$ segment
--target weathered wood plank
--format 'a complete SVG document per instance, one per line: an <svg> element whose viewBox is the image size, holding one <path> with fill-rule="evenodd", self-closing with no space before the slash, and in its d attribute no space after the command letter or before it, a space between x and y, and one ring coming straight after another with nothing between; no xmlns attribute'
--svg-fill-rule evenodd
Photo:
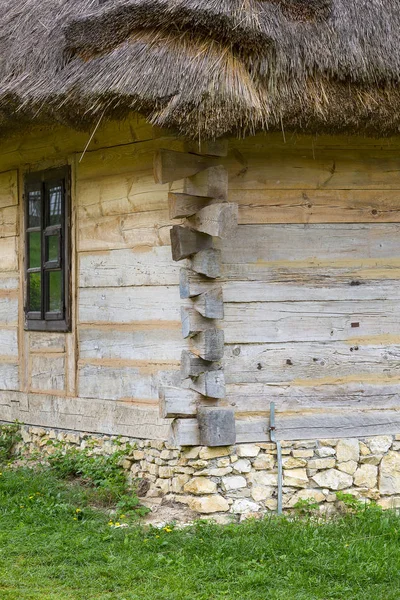
<svg viewBox="0 0 400 600"><path fill-rule="evenodd" d="M197 418L201 445L205 445L211 447L234 444L236 441L236 434L234 413L230 408L214 407L199 407Z"/></svg>
<svg viewBox="0 0 400 600"><path fill-rule="evenodd" d="M244 224L279 223L370 223L389 222L396 223L400 222L400 194L398 190L345 190L341 189L327 190L322 189L310 190L299 190L264 189L260 190L233 190L230 195L230 200L239 203L239 223Z"/></svg>
<svg viewBox="0 0 400 600"><path fill-rule="evenodd" d="M380 342L366 339L365 343L336 342L332 341L291 343L226 345L223 363L227 383L266 384L305 383L320 380L338 380L352 376L362 381L364 377L379 377L389 374L393 377L400 378L400 337L396 340L389 335Z"/></svg>
<svg viewBox="0 0 400 600"><path fill-rule="evenodd" d="M0 327L0 355L10 356L11 357L18 356L18 329L16 328L5 329Z"/></svg>
<svg viewBox="0 0 400 600"><path fill-rule="evenodd" d="M172 192L168 194L169 213L170 219L179 219L192 216L199 211L213 202L213 198L209 197L191 195L182 193L174 193Z"/></svg>
<svg viewBox="0 0 400 600"><path fill-rule="evenodd" d="M223 371L206 371L193 378L189 383L189 387L206 397L221 399L225 397L225 381Z"/></svg>
<svg viewBox="0 0 400 600"><path fill-rule="evenodd" d="M217 329L212 329L200 332L195 336L191 340L190 350L195 354L208 361L219 361L222 357L224 353L224 331Z"/></svg>
<svg viewBox="0 0 400 600"><path fill-rule="evenodd" d="M29 349L31 352L50 353L64 353L66 349L66 334L51 332L53 333L39 332L29 332Z"/></svg>
<svg viewBox="0 0 400 600"><path fill-rule="evenodd" d="M160 416L163 418L183 418L192 417L196 415L198 405L202 396L194 391L186 388L166 386L160 389L159 397L160 399Z"/></svg>
<svg viewBox="0 0 400 600"><path fill-rule="evenodd" d="M208 168L220 165L220 158L216 157L211 157L174 151L166 149L160 149L155 153L154 160L154 176L156 183L162 184L171 182L195 175L200 172Z"/></svg>
<svg viewBox="0 0 400 600"><path fill-rule="evenodd" d="M80 397L109 399L110 400L125 400L141 404L158 404L159 388L165 386L180 386L180 374L176 365L153 365L151 370L147 365L142 367L124 366L106 366L102 364L83 364L78 366L78 393Z"/></svg>
<svg viewBox="0 0 400 600"><path fill-rule="evenodd" d="M362 301L356 302L346 301L267 303L225 303L225 313L224 330L227 343L293 342L306 341L336 341L383 335L389 332L394 335L400 335L400 327L398 301Z"/></svg>
<svg viewBox="0 0 400 600"><path fill-rule="evenodd" d="M195 272L190 269L183 267L180 271L180 297L183 299L191 298L199 295L207 291L209 291L215 288L221 289L219 283Z"/></svg>
<svg viewBox="0 0 400 600"><path fill-rule="evenodd" d="M0 209L4 209L4 208L18 205L18 171L14 170L4 172L0 173Z"/></svg>
<svg viewBox="0 0 400 600"><path fill-rule="evenodd" d="M203 316L210 319L224 319L224 305L222 287L218 286L199 295L194 298L193 303L194 308Z"/></svg>
<svg viewBox="0 0 400 600"><path fill-rule="evenodd" d="M57 392L65 391L65 355L45 354L31 354L29 359L30 361L30 391L37 390L42 392L59 391Z"/></svg>
<svg viewBox="0 0 400 600"><path fill-rule="evenodd" d="M200 332L216 328L216 323L214 320L205 318L196 311L189 307L181 307L182 336L185 338L192 337Z"/></svg>
<svg viewBox="0 0 400 600"><path fill-rule="evenodd" d="M221 245L222 255L222 262L231 265L240 265L250 263L266 263L270 266L288 267L315 266L326 266L335 263L338 268L357 265L375 265L375 261L379 260L381 265L393 265L394 260L399 266L400 250L400 224L376 224L352 224L274 225L240 225L237 229L234 237L225 239Z"/></svg>
<svg viewBox="0 0 400 600"><path fill-rule="evenodd" d="M198 141L189 141L185 143L185 150L192 153L213 156L218 156L223 157L227 156L228 150L228 139L217 139L219 140Z"/></svg>
<svg viewBox="0 0 400 600"><path fill-rule="evenodd" d="M1 238L0 236L0 271L7 272L14 272L18 270L18 237L13 237Z"/></svg>
<svg viewBox="0 0 400 600"><path fill-rule="evenodd" d="M181 355L181 375L182 379L186 379L192 376L197 376L203 373L211 371L216 371L222 368L221 364L217 362L206 361L188 351L184 350Z"/></svg>
<svg viewBox="0 0 400 600"><path fill-rule="evenodd" d="M210 278L216 278L220 277L221 273L221 251L217 249L212 248L198 252L198 253L191 256L190 263L190 268L199 274L202 274Z"/></svg>
<svg viewBox="0 0 400 600"><path fill-rule="evenodd" d="M180 320L180 304L178 286L140 286L139 287L109 288L81 288L79 295L79 323L86 323L104 322L111 323L123 323L147 321L162 322Z"/></svg>
<svg viewBox="0 0 400 600"><path fill-rule="evenodd" d="M172 255L173 261L179 261L195 253L212 247L213 243L212 237L207 234L195 231L186 227L176 225L171 228L170 233Z"/></svg>
<svg viewBox="0 0 400 600"><path fill-rule="evenodd" d="M79 342L79 355L81 359L112 359L135 360L164 360L179 361L182 350L186 345L182 337L180 322L168 324L164 327L160 327L157 321L152 329L148 327L141 329L140 324L133 330L116 328L112 325L104 328L98 327L94 328L82 326L78 328Z"/></svg>
<svg viewBox="0 0 400 600"><path fill-rule="evenodd" d="M224 238L232 234L238 223L238 204L230 202L212 204L201 209L192 216L187 219L188 226L198 231L220 238Z"/></svg>
<svg viewBox="0 0 400 600"><path fill-rule="evenodd" d="M5 362L0 359L0 390L19 390L19 369L18 362L5 361ZM0 349L1 354L3 349ZM2 420L2 415L0 417ZM1 397L1 391L0 394Z"/></svg>
<svg viewBox="0 0 400 600"><path fill-rule="evenodd" d="M179 285L179 266L172 261L170 246L156 246L152 248L146 247L137 250L130 249L114 250L97 254L84 253L79 256L79 287L117 287L163 285Z"/></svg>
<svg viewBox="0 0 400 600"><path fill-rule="evenodd" d="M228 173L224 166L218 166L216 167L210 168L194 176L184 180L184 193L209 197L223 201L228 200Z"/></svg>
<svg viewBox="0 0 400 600"><path fill-rule="evenodd" d="M9 295L0 295L0 324L5 325L18 325L18 297L13 293Z"/></svg>
<svg viewBox="0 0 400 600"><path fill-rule="evenodd" d="M0 208L0 238L4 238L16 236L18 233L18 206L10 206L12 207Z"/></svg>
<svg viewBox="0 0 400 600"><path fill-rule="evenodd" d="M269 421L265 418L257 418L249 419L235 419L236 439L236 443L255 442L264 442L270 440L269 431ZM197 419L188 419L177 419L173 421L170 433L170 442L177 445L188 446L201 444L200 432ZM287 440L292 438L283 438Z"/></svg>

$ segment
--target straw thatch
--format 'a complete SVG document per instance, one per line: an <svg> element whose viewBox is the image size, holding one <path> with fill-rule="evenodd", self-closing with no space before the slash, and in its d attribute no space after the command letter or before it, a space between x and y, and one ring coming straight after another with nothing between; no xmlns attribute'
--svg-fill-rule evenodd
<svg viewBox="0 0 400 600"><path fill-rule="evenodd" d="M2 0L0 7L0 126L8 127L26 123L56 121L82 126L95 122L101 117L122 117L131 110L142 112L154 124L174 128L184 135L210 137L231 133L242 135L262 129L293 129L305 131L348 131L380 135L398 132L400 125L400 0Z"/></svg>

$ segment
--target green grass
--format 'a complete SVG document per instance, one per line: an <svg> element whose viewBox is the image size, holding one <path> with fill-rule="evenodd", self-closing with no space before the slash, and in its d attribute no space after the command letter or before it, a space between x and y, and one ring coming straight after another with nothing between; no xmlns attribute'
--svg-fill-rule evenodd
<svg viewBox="0 0 400 600"><path fill-rule="evenodd" d="M104 512L89 507L91 498L85 488L60 480L49 470L34 471L22 468L3 470L0 481L0 600L296 600L378 600L397 600L400 596L400 524L397 515L370 509L329 522L320 524L312 520L276 518L222 527L203 523L178 531L144 529L136 525L118 529L108 525L109 516Z"/></svg>

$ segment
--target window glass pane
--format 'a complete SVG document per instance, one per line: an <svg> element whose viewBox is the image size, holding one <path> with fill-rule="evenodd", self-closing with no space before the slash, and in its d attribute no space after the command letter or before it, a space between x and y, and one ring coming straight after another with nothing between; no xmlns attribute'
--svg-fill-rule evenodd
<svg viewBox="0 0 400 600"><path fill-rule="evenodd" d="M41 273L28 273L29 280L28 278L29 290L29 311L34 312L41 312Z"/></svg>
<svg viewBox="0 0 400 600"><path fill-rule="evenodd" d="M40 227L41 223L41 191L30 191L28 194L28 227Z"/></svg>
<svg viewBox="0 0 400 600"><path fill-rule="evenodd" d="M54 225L61 224L62 210L62 192L63 190L61 185L57 185L49 188L49 221L48 225Z"/></svg>
<svg viewBox="0 0 400 600"><path fill-rule="evenodd" d="M53 272L49 272L49 312L62 312L62 271L55 271Z"/></svg>
<svg viewBox="0 0 400 600"><path fill-rule="evenodd" d="M28 233L29 249L29 268L36 268L41 267L41 232Z"/></svg>
<svg viewBox="0 0 400 600"><path fill-rule="evenodd" d="M46 236L47 252L46 251L47 257L47 261L58 261L59 259L59 237L60 236L57 235L53 236Z"/></svg>

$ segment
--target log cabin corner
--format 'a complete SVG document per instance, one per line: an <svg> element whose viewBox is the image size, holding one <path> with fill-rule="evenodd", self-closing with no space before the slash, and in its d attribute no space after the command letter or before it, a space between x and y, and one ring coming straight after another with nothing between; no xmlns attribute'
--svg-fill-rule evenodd
<svg viewBox="0 0 400 600"><path fill-rule="evenodd" d="M49 436L80 443L87 436L108 440L120 436L135 441L139 449L130 471L150 481L149 495L168 497L189 505L200 514L226 512L238 514L291 507L301 498L328 504L340 488L377 500L384 506L400 505L400 10L395 0L367 1L368 11L353 0L260 0L217 2L127 0L32 2L22 11L19 0L7 0L0 8L0 323L0 421L24 423L26 443L39 446Z"/></svg>

